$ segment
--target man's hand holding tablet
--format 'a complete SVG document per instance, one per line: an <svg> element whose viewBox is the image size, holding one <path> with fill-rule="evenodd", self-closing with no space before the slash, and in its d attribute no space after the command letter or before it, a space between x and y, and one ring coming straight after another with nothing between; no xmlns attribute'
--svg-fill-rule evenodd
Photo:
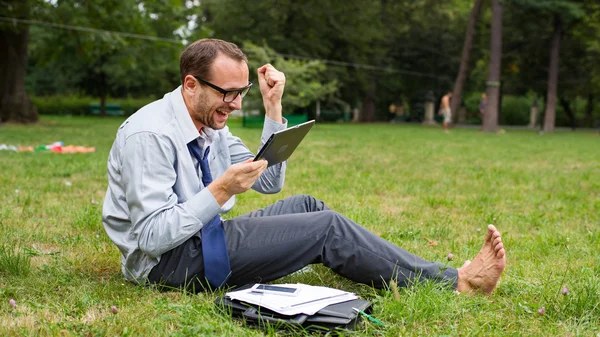
<svg viewBox="0 0 600 337"><path fill-rule="evenodd" d="M269 166L278 164L288 159L315 123L316 121L313 120L273 133L253 160L256 161L263 159L267 160Z"/></svg>

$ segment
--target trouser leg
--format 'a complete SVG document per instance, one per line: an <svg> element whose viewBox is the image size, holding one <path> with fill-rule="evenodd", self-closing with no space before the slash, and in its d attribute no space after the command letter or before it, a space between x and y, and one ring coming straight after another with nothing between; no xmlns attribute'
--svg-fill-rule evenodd
<svg viewBox="0 0 600 337"><path fill-rule="evenodd" d="M457 270L422 259L373 234L351 220L336 212L330 210L321 202L309 196L295 196L281 201L262 210L257 211L226 221L224 225L229 252L232 274L227 285L239 285L255 282L267 282L292 273L311 263L322 263L337 273L354 281L371 285L381 288L392 279L396 279L399 285L404 286L416 279L431 279L448 282L456 287Z"/></svg>
<svg viewBox="0 0 600 337"><path fill-rule="evenodd" d="M322 263L337 273L354 281L371 285L381 288L393 278L402 286L416 279L431 279L448 282L456 286L457 270L424 260L390 243L365 229L351 220L336 212L330 210L320 201L308 196L296 196L279 201L270 206L224 222L226 239L229 251L232 274L227 284L233 286L256 282L267 282L292 273L312 263ZM195 235L180 246L162 255L160 264L155 266L149 276L150 282L162 284L173 287L186 287L192 290L199 291L206 288L202 258L201 241L199 236Z"/></svg>
<svg viewBox="0 0 600 337"><path fill-rule="evenodd" d="M295 195L278 201L273 204L261 209L256 210L236 218L235 219L250 217L260 217L280 215L301 213L316 212L330 209L321 201L309 195Z"/></svg>

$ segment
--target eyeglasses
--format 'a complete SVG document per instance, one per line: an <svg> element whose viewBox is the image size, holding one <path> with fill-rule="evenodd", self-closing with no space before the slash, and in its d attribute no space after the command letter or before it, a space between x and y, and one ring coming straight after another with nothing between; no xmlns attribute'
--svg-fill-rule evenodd
<svg viewBox="0 0 600 337"><path fill-rule="evenodd" d="M196 76L194 76L198 81L210 87L223 94L223 102L228 103L234 101L239 94L243 99L249 91L253 84L252 82L249 82L247 86L243 88L230 90L226 90Z"/></svg>

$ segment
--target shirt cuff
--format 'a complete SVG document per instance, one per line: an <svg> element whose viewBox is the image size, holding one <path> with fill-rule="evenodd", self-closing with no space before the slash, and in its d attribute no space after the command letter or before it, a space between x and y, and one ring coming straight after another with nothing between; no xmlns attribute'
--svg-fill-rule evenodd
<svg viewBox="0 0 600 337"><path fill-rule="evenodd" d="M265 144L268 139L272 134L276 132L287 128L287 119L286 119L282 117L283 123L279 123L273 120L266 116L265 115L265 119L262 133L261 138L261 147Z"/></svg>
<svg viewBox="0 0 600 337"><path fill-rule="evenodd" d="M282 123L279 123L275 121L267 116L265 116L264 128L273 128L277 130L275 131L287 128L288 120L284 117L282 115Z"/></svg>
<svg viewBox="0 0 600 337"><path fill-rule="evenodd" d="M185 208L193 215L198 218L203 225L207 223L218 214L220 213L221 208L216 200L208 188L205 188L188 200L185 204Z"/></svg>

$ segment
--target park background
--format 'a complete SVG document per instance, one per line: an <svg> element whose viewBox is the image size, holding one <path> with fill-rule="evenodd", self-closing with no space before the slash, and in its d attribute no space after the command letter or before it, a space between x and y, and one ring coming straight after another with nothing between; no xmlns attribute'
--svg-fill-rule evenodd
<svg viewBox="0 0 600 337"><path fill-rule="evenodd" d="M316 118L318 123L291 159L284 191L275 196L244 193L229 216L236 216L296 193L310 193L383 237L423 257L457 267L477 253L486 224L495 223L501 229L508 252L508 266L497 292L491 296L457 296L443 287L427 283L394 292L353 284L317 266L280 281L332 286L356 292L374 302L374 315L386 323L385 330L367 324L341 335L397 336L402 335L531 335L596 336L600 333L600 138L597 132L600 110L600 7L596 1L468 0L229 1L133 0L79 1L0 1L0 145L31 147L59 142L96 148L94 153L70 153L0 151L0 335L47 336L117 336L278 335L277 329L255 330L230 319L211 303L218 294L195 295L137 287L122 280L118 250L105 235L100 217L106 182L106 159L119 124L138 109L179 85L178 58L185 45L199 38L214 37L237 42L249 56L251 70L268 61L287 74L284 108L291 121ZM256 151L261 129L243 126L261 115L259 90L251 90L244 102L244 117L234 115L229 122L232 131ZM427 120L426 110L437 112L441 96L452 89L456 127L448 135ZM479 107L482 92L489 94L483 121Z"/></svg>
<svg viewBox="0 0 600 337"><path fill-rule="evenodd" d="M557 126L573 127L599 127L600 65L597 61L600 54L600 10L597 1L522 0L380 1L351 0L340 3L333 1L237 1L227 0L187 1L114 1L3 0L0 9L0 44L5 52L0 59L1 121L35 122L38 114L63 114L70 115L118 113L130 114L145 104L161 97L179 84L178 57L185 44L206 37L222 38L239 44L249 56L251 70L269 61L289 75L285 100L286 114L302 114L325 121L346 120L424 122L427 102L433 102L435 113L442 95L453 90L452 110L456 124L483 124L479 106L482 93L487 92L485 131L496 132L500 125L526 126L551 131ZM254 89L243 104L247 113L260 112L259 91ZM532 106L538 108L532 121Z"/></svg>

